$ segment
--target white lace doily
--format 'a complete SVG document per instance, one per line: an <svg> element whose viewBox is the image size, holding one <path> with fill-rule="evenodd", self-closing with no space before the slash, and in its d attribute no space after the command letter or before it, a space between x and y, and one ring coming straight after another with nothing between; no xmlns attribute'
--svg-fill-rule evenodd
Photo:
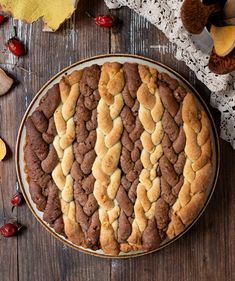
<svg viewBox="0 0 235 281"><path fill-rule="evenodd" d="M188 67L193 70L197 78L201 81L212 91L211 98L211 105L221 111L221 138L231 143L235 150L235 74L221 75L217 75L211 72L207 67L209 56L212 46L211 42L208 42L208 35L207 38L207 42L203 42L205 34L193 36L186 31L182 25L180 17L180 10L183 0L105 0L107 6L111 9L123 6L127 6L143 16L158 28L163 31L167 38L177 46L176 58L185 62Z"/></svg>

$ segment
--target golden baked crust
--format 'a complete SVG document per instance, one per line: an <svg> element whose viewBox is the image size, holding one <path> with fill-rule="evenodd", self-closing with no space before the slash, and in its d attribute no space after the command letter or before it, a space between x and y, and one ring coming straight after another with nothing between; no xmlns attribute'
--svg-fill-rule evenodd
<svg viewBox="0 0 235 281"><path fill-rule="evenodd" d="M60 198L62 213L63 213L64 229L65 234L70 241L78 245L84 245L84 235L79 224L76 222L76 207L74 202L73 189L74 180L73 179L70 172L74 161L74 155L72 147L72 144L75 138L75 127L73 117L75 112L77 100L80 94L79 83L83 71L76 71L67 77L63 77L59 84L61 98L61 102L55 112L54 117L55 126L58 133L53 143L59 158L59 162L52 172L52 177L60 191ZM54 143L56 138L56 144Z"/></svg>
<svg viewBox="0 0 235 281"><path fill-rule="evenodd" d="M188 93L184 99L182 109L182 118L184 122L184 129L186 136L186 143L185 147L186 159L186 163L184 169L184 182L179 193L178 198L172 208L172 217L167 230L167 234L170 239L177 235L196 218L202 207L206 198L206 192L212 173L212 145L210 137L210 126L209 121L204 111L200 111L192 94Z"/></svg>
<svg viewBox="0 0 235 281"><path fill-rule="evenodd" d="M26 138L25 159L29 178L30 192L33 200L39 209L44 212L44 219L58 232L75 244L95 250L102 249L104 253L115 256L122 252L142 250L152 250L181 233L197 216L205 202L213 169L212 152L212 139L209 119L206 114L198 105L193 95L185 91L176 80L167 75L147 66L127 63L106 63L101 66L94 65L79 71L75 71L63 77L52 93L43 98L39 106L28 119L26 126L27 134Z"/></svg>

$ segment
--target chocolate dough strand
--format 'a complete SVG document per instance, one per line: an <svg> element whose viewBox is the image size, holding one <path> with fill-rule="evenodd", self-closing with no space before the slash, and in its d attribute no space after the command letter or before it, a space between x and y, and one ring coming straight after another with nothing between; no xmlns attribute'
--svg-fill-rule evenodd
<svg viewBox="0 0 235 281"><path fill-rule="evenodd" d="M184 153L185 141L185 134L182 125L182 102L187 92L183 88L179 86L178 81L172 78L167 73L162 73L158 75L159 92L161 100L164 106L164 111L162 119L164 134L162 141L163 156L159 159L161 190L161 194L156 204L155 219L156 217L157 226L163 239L166 237L166 231L170 220L169 213L170 208L175 202L182 185L183 185L182 176L186 158Z"/></svg>
<svg viewBox="0 0 235 281"><path fill-rule="evenodd" d="M73 164L71 173L75 181L74 186L74 196L76 208L76 219L85 235L85 242L86 246L95 250L99 248L99 241L100 225L98 213L97 214L98 205L93 193L95 179L92 173L92 168L96 155L94 148L96 141L97 113L97 107L100 97L98 91L98 84L100 76L100 68L98 65L94 65L85 69L84 70L80 83L80 95L77 102L76 111L74 116L76 135L76 140L73 145L73 151L75 156L75 160Z"/></svg>
<svg viewBox="0 0 235 281"><path fill-rule="evenodd" d="M53 114L60 102L60 94L58 84L49 89L45 96L41 99L40 104L32 114L26 121L26 144L24 148L25 156L26 170L28 174L29 188L32 199L39 211L44 211L44 220L50 224L50 226L55 228L58 233L64 234L63 228L64 230L63 222L61 219L61 208L57 188L51 178L51 173L56 166L59 160L52 142L56 134L56 130L52 128L54 124L53 119Z"/></svg>
<svg viewBox="0 0 235 281"><path fill-rule="evenodd" d="M122 92L124 102L124 106L120 114L123 124L123 133L121 139L122 147L120 161L120 166L122 170L121 184L117 194L117 200L121 210L121 214L119 218L118 237L118 243L127 243L127 240L131 233L131 223L134 217L134 205L136 198L136 190L138 183L138 178L143 166L140 160L140 156L142 148L140 141L140 137L143 131L143 127L138 118L139 103L136 97L136 93L141 83L138 71L138 65L136 64L125 63L123 67L124 75L126 84Z"/></svg>

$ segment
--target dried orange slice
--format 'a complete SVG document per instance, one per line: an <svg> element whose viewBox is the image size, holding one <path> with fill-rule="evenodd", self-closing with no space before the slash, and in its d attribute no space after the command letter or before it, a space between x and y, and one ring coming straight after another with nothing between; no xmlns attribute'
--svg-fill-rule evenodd
<svg viewBox="0 0 235 281"><path fill-rule="evenodd" d="M0 161L2 161L6 155L7 150L6 149L6 145L2 139L0 137Z"/></svg>
<svg viewBox="0 0 235 281"><path fill-rule="evenodd" d="M214 44L215 51L217 55L223 57L230 53L234 48L235 46L235 26L231 26L217 27L213 25L212 24L210 31L211 36L213 40Z"/></svg>

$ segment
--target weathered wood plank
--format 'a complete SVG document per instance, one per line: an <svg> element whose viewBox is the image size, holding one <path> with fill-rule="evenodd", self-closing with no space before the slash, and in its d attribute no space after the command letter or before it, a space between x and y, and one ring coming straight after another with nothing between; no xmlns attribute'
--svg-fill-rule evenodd
<svg viewBox="0 0 235 281"><path fill-rule="evenodd" d="M109 30L100 30L94 24L93 20L85 16L85 10L90 11L92 14L103 13L107 10L101 1L81 1L78 11L59 31L54 34L41 32L42 28L42 24L36 23L31 27L24 24L18 28L22 28L22 36L26 38L31 34L30 42L27 41L29 50L28 55L24 60L24 66L37 74L22 73L21 79L21 83L17 89L17 96L19 100L19 108L17 111L17 119L20 121L26 108L25 100L26 96L28 104L32 98L45 82L65 67L81 59L102 53L107 53L109 48ZM109 280L110 272L110 261L103 260L80 253L65 246L50 235L35 219L30 212L26 205L19 209L19 219L26 224L28 229L18 239L19 273L18 279L23 281L30 280L61 280L65 281L74 280ZM19 124L18 120L16 126L18 127Z"/></svg>
<svg viewBox="0 0 235 281"><path fill-rule="evenodd" d="M234 280L235 276L230 262L234 262L234 254L231 252L235 242L234 220L233 219L231 203L235 195L235 191L229 187L234 179L235 166L231 166L226 159L228 156L231 161L235 161L235 155L228 143L221 142L222 149L221 174L214 196L206 211L197 223L188 233L175 243L164 249L156 253L146 256L134 259L130 259L125 261L114 260L112 263L112 280L143 280L147 281L154 280L183 280L187 281L206 280ZM143 55L159 61L169 66L177 71L193 84L209 105L209 90L201 83L196 78L193 72L182 62L177 61L174 56L176 50L174 45L167 40L164 34L140 17L126 8L114 12L124 21L122 32L118 34L111 34L112 52L125 52ZM218 118L218 112L212 110L217 120ZM231 152L230 157L228 155L230 150Z"/></svg>
<svg viewBox="0 0 235 281"><path fill-rule="evenodd" d="M16 117L16 113L14 105L16 102L16 98L13 92L1 98L0 107L0 135L4 140L7 144L8 155L0 164L0 225L12 218L11 207L9 202L14 190L16 182L16 175L14 167L14 159L13 157L15 141L15 130L12 130L11 124L14 124ZM17 273L18 269L17 264L17 238L15 237L11 239L1 238L0 243L0 279L4 281L10 280L15 281L17 280Z"/></svg>
<svg viewBox="0 0 235 281"><path fill-rule="evenodd" d="M16 111L17 96L15 90L0 98L0 135L7 144L7 156L0 164L0 226L12 219L16 220L17 210L12 215L10 201L11 197L15 191L16 181L16 176L14 160L15 142L17 130L15 125L17 116L17 109ZM17 250L18 243L17 242L17 237L9 239L1 238L0 243L0 279L4 281L13 280L11 281L16 281L18 277ZM4 49L4 44L8 39L11 33L11 22L7 22L0 31L1 45L1 49ZM1 62L8 62L12 63L13 56L7 52L1 54ZM1 64L0 67L11 72L12 65L5 66Z"/></svg>

